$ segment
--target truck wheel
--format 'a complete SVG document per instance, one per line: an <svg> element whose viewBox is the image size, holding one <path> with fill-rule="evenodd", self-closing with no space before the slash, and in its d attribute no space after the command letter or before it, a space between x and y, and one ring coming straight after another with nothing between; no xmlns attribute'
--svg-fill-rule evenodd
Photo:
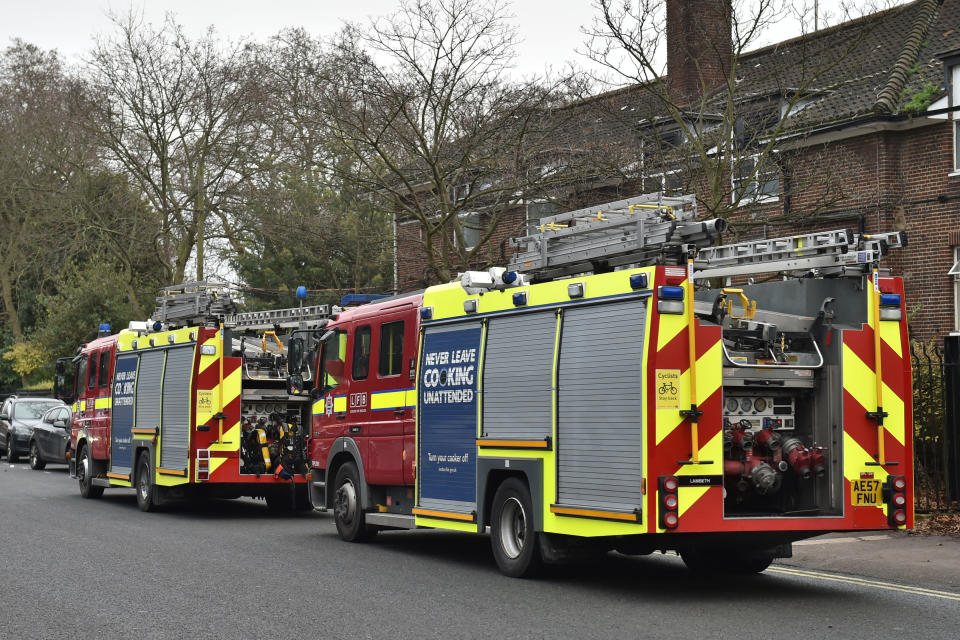
<svg viewBox="0 0 960 640"><path fill-rule="evenodd" d="M368 527L365 522L365 515L362 509L360 489L360 477L356 465L352 462L347 462L338 469L335 482L336 490L334 498L334 519L338 533L344 541L357 542L368 540L378 531L374 528Z"/></svg>
<svg viewBox="0 0 960 640"><path fill-rule="evenodd" d="M137 462L136 481L136 493L138 506L141 511L148 512L155 510L157 506L156 495L156 487L152 476L150 463L148 455L145 453L140 455Z"/></svg>
<svg viewBox="0 0 960 640"><path fill-rule="evenodd" d="M101 497L105 487L93 485L92 481L93 475L93 462L89 452L89 447L85 446L81 449L79 462L77 465L77 474L81 497L91 499Z"/></svg>
<svg viewBox="0 0 960 640"><path fill-rule="evenodd" d="M19 457L15 450L15 448L12 436L8 435L7 442L7 456L10 463L15 463L19 461Z"/></svg>
<svg viewBox="0 0 960 640"><path fill-rule="evenodd" d="M540 554L538 535L534 528L532 501L526 484L517 478L508 478L498 488L492 506L491 533L491 543L494 557L501 572L510 577L531 577L539 571L542 565L542 559Z"/></svg>
<svg viewBox="0 0 960 640"><path fill-rule="evenodd" d="M45 468L46 464L41 457L35 440L30 442L29 459L30 467L35 470L41 470Z"/></svg>

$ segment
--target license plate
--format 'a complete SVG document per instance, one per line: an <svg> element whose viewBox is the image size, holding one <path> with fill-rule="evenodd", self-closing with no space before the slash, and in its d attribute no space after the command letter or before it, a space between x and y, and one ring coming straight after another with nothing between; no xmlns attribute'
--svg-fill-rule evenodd
<svg viewBox="0 0 960 640"><path fill-rule="evenodd" d="M852 482L852 497L854 506L879 506L882 504L881 481L874 479L860 479Z"/></svg>

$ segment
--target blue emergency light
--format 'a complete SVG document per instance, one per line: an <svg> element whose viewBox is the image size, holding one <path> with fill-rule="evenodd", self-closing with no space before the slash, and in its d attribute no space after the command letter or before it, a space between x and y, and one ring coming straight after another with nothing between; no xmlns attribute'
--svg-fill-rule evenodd
<svg viewBox="0 0 960 640"><path fill-rule="evenodd" d="M420 315L422 320L431 320L433 313L433 307L424 307L420 309Z"/></svg>
<svg viewBox="0 0 960 640"><path fill-rule="evenodd" d="M353 293L351 294L345 294L341 299L341 306L356 306L366 304L381 299L389 297L387 294L361 294Z"/></svg>
<svg viewBox="0 0 960 640"><path fill-rule="evenodd" d="M297 287L296 292L296 299L307 299L307 288L302 285Z"/></svg>
<svg viewBox="0 0 960 640"><path fill-rule="evenodd" d="M661 286L659 289L659 298L669 300L684 300L684 288L677 286Z"/></svg>
<svg viewBox="0 0 960 640"><path fill-rule="evenodd" d="M108 323L101 323L99 326L98 331L102 333L104 332L109 334L111 331L111 325Z"/></svg>
<svg viewBox="0 0 960 640"><path fill-rule="evenodd" d="M527 294L526 290L521 292L517 292L513 294L512 298L514 306L523 306L527 304Z"/></svg>
<svg viewBox="0 0 960 640"><path fill-rule="evenodd" d="M631 275L629 279L630 285L633 290L646 289L647 287L647 275L642 273L640 273Z"/></svg>
<svg viewBox="0 0 960 640"><path fill-rule="evenodd" d="M508 285L513 283L517 280L518 274L512 271L505 271L501 277L503 282Z"/></svg>
<svg viewBox="0 0 960 640"><path fill-rule="evenodd" d="M880 302L881 306L896 307L900 307L901 303L901 296L898 294L892 294L886 293L880 295Z"/></svg>

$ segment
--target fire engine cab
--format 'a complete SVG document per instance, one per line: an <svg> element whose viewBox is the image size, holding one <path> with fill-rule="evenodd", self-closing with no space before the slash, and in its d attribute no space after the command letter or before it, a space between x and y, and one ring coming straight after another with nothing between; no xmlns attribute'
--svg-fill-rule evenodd
<svg viewBox="0 0 960 640"><path fill-rule="evenodd" d="M106 488L135 488L139 507L146 512L167 501L203 497L263 497L271 508L307 508L305 426L309 420L309 399L296 388L287 388L288 362L295 362L301 379L312 380L313 368L300 366L302 342L295 342L291 351L286 331L308 331L323 324L332 311L327 305L251 313L238 313L226 287L222 284L198 282L165 289L157 299L158 307L148 322L132 322L129 328L114 334L103 324L98 338L82 346L70 362L58 361L57 396L73 403L70 474L77 478L82 496L98 498Z"/></svg>
<svg viewBox="0 0 960 640"><path fill-rule="evenodd" d="M859 234L839 230L717 246L724 220L696 221L696 198L651 194L542 219L537 231L514 241L518 249L510 267L461 274L458 281L344 312L325 326L316 357L311 448L311 488L316 504L333 509L338 532L347 540L365 539L380 529L427 527L489 533L499 569L511 576L530 575L544 562L613 549L638 555L673 548L692 569L756 572L789 553L791 542L822 533L912 527L913 518L911 379L902 282L878 267L883 254L907 243L903 233Z"/></svg>

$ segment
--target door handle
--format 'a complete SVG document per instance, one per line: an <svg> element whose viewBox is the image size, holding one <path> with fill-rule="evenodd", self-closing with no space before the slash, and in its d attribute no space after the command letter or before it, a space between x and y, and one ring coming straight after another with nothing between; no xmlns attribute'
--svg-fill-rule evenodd
<svg viewBox="0 0 960 640"><path fill-rule="evenodd" d="M393 411L395 416L403 416L405 412L405 408L398 408Z"/></svg>
<svg viewBox="0 0 960 640"><path fill-rule="evenodd" d="M340 413L336 414L336 419L341 420L346 419L346 413Z"/></svg>

